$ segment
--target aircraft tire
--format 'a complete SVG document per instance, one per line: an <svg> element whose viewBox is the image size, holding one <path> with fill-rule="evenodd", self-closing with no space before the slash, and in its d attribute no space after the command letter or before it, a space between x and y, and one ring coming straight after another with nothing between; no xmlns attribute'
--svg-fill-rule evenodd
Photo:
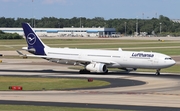
<svg viewBox="0 0 180 111"><path fill-rule="evenodd" d="M156 76L159 76L160 74L160 72L156 72Z"/></svg>
<svg viewBox="0 0 180 111"><path fill-rule="evenodd" d="M89 74L91 72L85 69L83 69L78 72L81 74Z"/></svg>

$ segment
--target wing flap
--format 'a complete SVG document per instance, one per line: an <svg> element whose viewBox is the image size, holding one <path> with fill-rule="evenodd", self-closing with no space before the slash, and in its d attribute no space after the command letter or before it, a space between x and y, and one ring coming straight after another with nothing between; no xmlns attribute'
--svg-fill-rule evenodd
<svg viewBox="0 0 180 111"><path fill-rule="evenodd" d="M112 61L102 60L88 60L83 58L71 57L57 57L51 56L37 55L25 55L28 57L36 57L50 59L55 59L66 60L70 61L83 62L91 62L89 63L94 62L108 64L114 64L116 63Z"/></svg>
<svg viewBox="0 0 180 111"><path fill-rule="evenodd" d="M98 59L86 59L88 58L84 59L86 58L74 57L64 56L60 56L56 57L58 56L53 56L39 55L33 55L29 54L29 55L24 54L21 52L17 50L17 52L20 56L25 57L31 57L42 58L50 60L48 59L54 59L65 60L79 62L90 62L88 63L97 62L98 63L109 64L107 65L112 64L116 64L116 62L103 59L99 60L100 59L96 60Z"/></svg>

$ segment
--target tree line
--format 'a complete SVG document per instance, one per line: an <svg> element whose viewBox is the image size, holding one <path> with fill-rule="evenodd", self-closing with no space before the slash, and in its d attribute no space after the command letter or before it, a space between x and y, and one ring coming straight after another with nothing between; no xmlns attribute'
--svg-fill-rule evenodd
<svg viewBox="0 0 180 111"><path fill-rule="evenodd" d="M116 32L127 35L134 35L135 32L138 32L140 35L140 32L146 32L148 36L149 35L153 35L158 36L158 35L165 36L169 35L172 36L180 36L180 23L178 22L174 22L167 17L160 15L159 18L145 19L130 19L118 18L106 20L102 17L96 17L91 19L83 17L74 17L69 19L67 18L44 17L40 19L16 18L18 19L12 18L10 18L0 17L0 27L21 27L21 23L23 22L27 22L31 24L32 27L41 28L54 28L73 27L96 27L115 28L116 30Z"/></svg>
<svg viewBox="0 0 180 111"><path fill-rule="evenodd" d="M14 33L4 33L4 32L0 30L0 39L23 39L23 36L18 35L20 34Z"/></svg>

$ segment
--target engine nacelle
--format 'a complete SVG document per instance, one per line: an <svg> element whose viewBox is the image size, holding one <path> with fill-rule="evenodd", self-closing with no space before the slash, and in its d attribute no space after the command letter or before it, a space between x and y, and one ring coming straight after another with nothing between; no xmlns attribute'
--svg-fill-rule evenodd
<svg viewBox="0 0 180 111"><path fill-rule="evenodd" d="M93 71L93 72L106 73L107 72L107 68L105 64L99 63L90 63L92 64L88 64L86 67L86 70Z"/></svg>

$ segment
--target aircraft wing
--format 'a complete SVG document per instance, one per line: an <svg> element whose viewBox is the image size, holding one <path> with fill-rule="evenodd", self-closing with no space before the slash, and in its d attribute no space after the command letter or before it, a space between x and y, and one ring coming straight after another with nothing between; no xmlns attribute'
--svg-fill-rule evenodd
<svg viewBox="0 0 180 111"><path fill-rule="evenodd" d="M50 59L54 59L65 60L77 62L83 63L87 62L92 63L92 62L103 63L108 65L113 64L117 63L116 62L105 60L100 60L92 59L88 60L83 58L76 58L70 57L66 57L62 56L64 57L59 56L57 57L53 56L39 55L27 55L23 54L19 51L17 49L18 54L23 57L34 57L48 59L49 60Z"/></svg>
<svg viewBox="0 0 180 111"><path fill-rule="evenodd" d="M88 63L94 62L108 64L114 64L116 63L112 61L102 60L103 61L99 60L94 60L96 59L90 60L80 58L76 58L70 57L72 58L68 57L56 57L52 56L38 55L25 55L28 57L36 57L48 59L54 59L65 60L79 62L90 62Z"/></svg>

